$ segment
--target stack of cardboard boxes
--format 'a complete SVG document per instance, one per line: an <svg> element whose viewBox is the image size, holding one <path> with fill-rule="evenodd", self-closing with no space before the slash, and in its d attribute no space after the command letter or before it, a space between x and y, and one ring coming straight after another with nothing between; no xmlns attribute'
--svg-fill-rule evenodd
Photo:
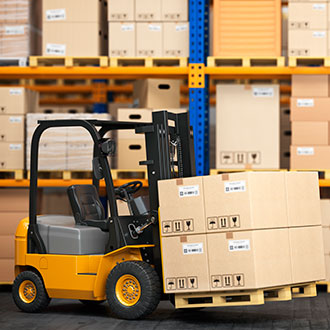
<svg viewBox="0 0 330 330"><path fill-rule="evenodd" d="M298 0L289 0L289 56L305 56L318 57L326 56L329 54L328 47L328 32L329 26L328 22L329 10L329 4L327 0L315 1L310 1L306 0L302 1Z"/></svg>
<svg viewBox="0 0 330 330"><path fill-rule="evenodd" d="M330 117L329 113L330 99L330 80L328 75L292 75L292 82L291 114L292 128L291 165L291 169L326 169L330 168L330 150L329 125Z"/></svg>
<svg viewBox="0 0 330 330"><path fill-rule="evenodd" d="M159 181L161 247L163 260L164 288L166 293L222 291L229 290L256 289L322 280L325 276L318 183L317 173L273 172L249 172L215 176L197 177Z"/></svg>
<svg viewBox="0 0 330 330"><path fill-rule="evenodd" d="M43 38L42 47L42 55L47 56L93 56L106 55L107 36L106 13L107 0L90 0L86 1L76 0L43 0L42 19Z"/></svg>
<svg viewBox="0 0 330 330"><path fill-rule="evenodd" d="M188 10L188 0L113 0L108 2L109 38L109 56L114 57L189 57L189 33Z"/></svg>

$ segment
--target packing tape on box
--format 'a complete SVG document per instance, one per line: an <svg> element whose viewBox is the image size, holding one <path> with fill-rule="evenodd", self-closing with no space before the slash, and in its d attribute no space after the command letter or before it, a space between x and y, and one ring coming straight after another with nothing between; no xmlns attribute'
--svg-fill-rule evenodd
<svg viewBox="0 0 330 330"><path fill-rule="evenodd" d="M186 243L187 241L187 236L181 236L180 239L181 244L182 243Z"/></svg>
<svg viewBox="0 0 330 330"><path fill-rule="evenodd" d="M229 179L229 175L227 174L222 174L221 178L222 176L222 181L228 181Z"/></svg>
<svg viewBox="0 0 330 330"><path fill-rule="evenodd" d="M226 239L233 239L233 233L229 232L227 233L226 234Z"/></svg>
<svg viewBox="0 0 330 330"><path fill-rule="evenodd" d="M177 179L176 182L177 185L183 185L183 179Z"/></svg>

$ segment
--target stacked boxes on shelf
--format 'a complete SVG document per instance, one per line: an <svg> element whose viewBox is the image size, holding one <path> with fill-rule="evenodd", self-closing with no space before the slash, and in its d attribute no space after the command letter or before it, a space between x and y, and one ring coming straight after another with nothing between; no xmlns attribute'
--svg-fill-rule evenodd
<svg viewBox="0 0 330 330"><path fill-rule="evenodd" d="M289 0L289 56L305 56L318 57L327 56L328 52L328 14L329 6L328 1L324 0L318 1L305 1Z"/></svg>
<svg viewBox="0 0 330 330"><path fill-rule="evenodd" d="M214 7L213 32L213 56L281 56L281 0L261 0L257 1L251 0L240 0L236 1L228 0L214 0Z"/></svg>
<svg viewBox="0 0 330 330"><path fill-rule="evenodd" d="M45 56L93 56L106 55L107 36L106 13L107 0L90 0L86 1L76 0L43 0L43 15L42 19L43 31L42 54Z"/></svg>
<svg viewBox="0 0 330 330"><path fill-rule="evenodd" d="M188 0L113 0L108 2L109 38L109 56L114 57L189 57L189 33L188 10Z"/></svg>
<svg viewBox="0 0 330 330"><path fill-rule="evenodd" d="M330 99L330 80L328 75L292 75L292 82L291 114L292 128L291 165L291 169L326 169L330 168L330 150L329 125L330 117L329 113Z"/></svg>
<svg viewBox="0 0 330 330"><path fill-rule="evenodd" d="M164 288L166 293L195 292L253 289L295 284L325 279L318 183L317 173L265 172L250 172L224 175L187 178L159 181L161 241L164 277Z"/></svg>
<svg viewBox="0 0 330 330"><path fill-rule="evenodd" d="M220 169L278 169L280 164L280 151L279 124L280 115L279 92L279 85L267 84L261 85L257 84L249 85L217 84L216 109L216 167Z"/></svg>

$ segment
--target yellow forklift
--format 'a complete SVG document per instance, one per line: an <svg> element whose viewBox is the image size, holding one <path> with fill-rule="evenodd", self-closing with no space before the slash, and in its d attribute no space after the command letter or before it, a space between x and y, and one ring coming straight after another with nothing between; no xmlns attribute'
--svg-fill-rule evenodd
<svg viewBox="0 0 330 330"><path fill-rule="evenodd" d="M157 181L178 177L189 177L195 175L195 164L192 132L187 113L173 114L166 111L153 112L152 123L144 123L86 120L64 120L40 121L33 135L31 149L29 217L21 221L16 231L15 244L15 272L16 278L13 285L13 298L18 308L26 312L39 312L47 306L52 298L77 299L86 304L98 304L107 300L111 310L117 317L127 319L137 319L145 317L155 310L161 299L168 299L162 288L162 267L160 246L158 210L159 206ZM93 160L93 185L72 185L67 190L73 216L53 215L37 215L38 163L39 142L44 130L62 128L79 127L88 131L94 143ZM139 163L148 167L148 196L135 196L142 185L141 181L134 181L115 188L113 182L108 158L114 156L116 147L113 139L107 137L111 131L134 129L136 133L145 135L146 149L146 160ZM130 216L118 216L117 199L125 201L130 211ZM99 195L99 182L105 179L107 207L102 205ZM110 215L106 216L106 208L110 209Z"/></svg>

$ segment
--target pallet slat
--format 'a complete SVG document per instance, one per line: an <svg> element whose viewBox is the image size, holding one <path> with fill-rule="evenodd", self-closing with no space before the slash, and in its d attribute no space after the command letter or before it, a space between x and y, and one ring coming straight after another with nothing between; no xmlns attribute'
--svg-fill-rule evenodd
<svg viewBox="0 0 330 330"><path fill-rule="evenodd" d="M109 63L108 62L108 57L104 56L90 57L73 57L67 56L63 57L51 56L52 57L44 56L30 56L29 61L30 67L47 66L62 66L66 67L81 66L92 66L107 67Z"/></svg>
<svg viewBox="0 0 330 330"><path fill-rule="evenodd" d="M306 66L320 66L329 67L330 65L330 57L289 57L288 63L289 65L289 67Z"/></svg>
<svg viewBox="0 0 330 330"><path fill-rule="evenodd" d="M24 170L22 169L11 170L1 169L0 172L0 179L8 179L23 180L24 178Z"/></svg>
<svg viewBox="0 0 330 330"><path fill-rule="evenodd" d="M329 292L330 294L330 282L328 281L320 281L316 283L317 288L321 286L325 286L328 294Z"/></svg>
<svg viewBox="0 0 330 330"><path fill-rule="evenodd" d="M111 57L110 60L110 67L137 66L147 67L170 66L183 67L187 67L188 63L188 58L184 57L174 58L169 57L159 58L153 58L149 57L145 58L137 58L139 57L129 58Z"/></svg>
<svg viewBox="0 0 330 330"><path fill-rule="evenodd" d="M269 56L259 57L261 56L255 57L241 57L237 56L227 57L215 56L217 57L208 57L207 62L207 66L210 67L234 66L245 67L262 66L266 66L285 67L285 57L275 57Z"/></svg>

